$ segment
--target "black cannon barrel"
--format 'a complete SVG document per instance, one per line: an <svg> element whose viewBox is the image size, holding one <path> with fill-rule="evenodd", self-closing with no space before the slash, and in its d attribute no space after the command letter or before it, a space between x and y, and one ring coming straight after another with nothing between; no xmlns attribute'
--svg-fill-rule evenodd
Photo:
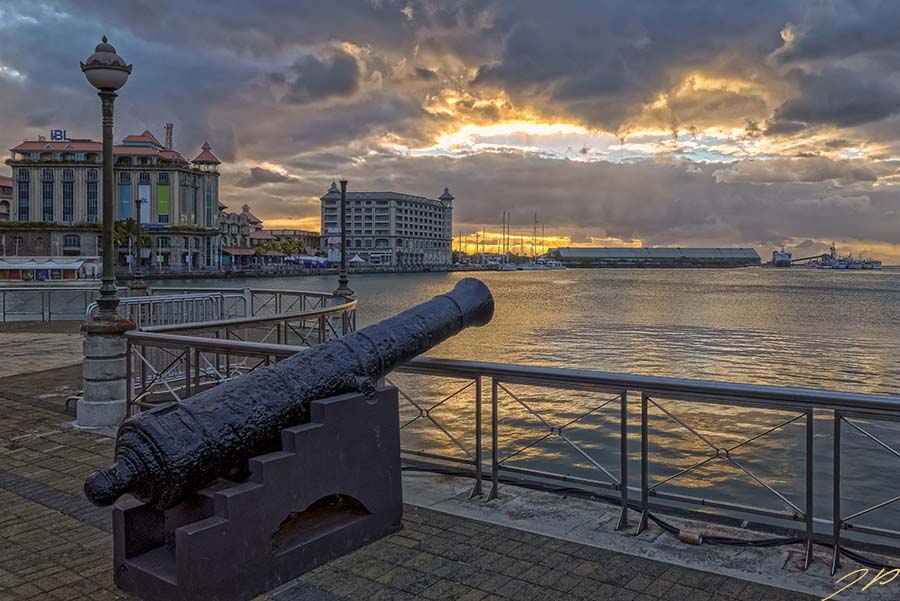
<svg viewBox="0 0 900 601"><path fill-rule="evenodd" d="M275 364L195 395L181 403L167 403L126 420L118 431L114 464L108 469L94 472L85 482L85 496L96 505L108 506L126 492L159 509L171 508L199 488L243 465L250 457L280 449L280 430L308 421L310 401L350 392L374 392L375 382L399 364L412 359L469 326L482 326L492 319L494 306L492 295L484 283L471 277L459 281L452 291L340 339L329 341Z"/></svg>

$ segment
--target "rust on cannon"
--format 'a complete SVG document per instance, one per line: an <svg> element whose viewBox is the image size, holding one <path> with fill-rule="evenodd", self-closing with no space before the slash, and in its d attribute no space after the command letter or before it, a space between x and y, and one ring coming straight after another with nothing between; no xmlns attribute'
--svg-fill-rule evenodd
<svg viewBox="0 0 900 601"><path fill-rule="evenodd" d="M87 498L96 505L108 506L127 493L158 509L172 508L196 490L246 464L249 458L279 449L282 429L308 421L310 402L348 392L374 393L376 382L396 366L423 353L467 327L484 325L492 319L494 307L492 295L484 283L474 278L464 278L449 292L383 321L295 355L276 364L198 394L180 403L167 403L126 420L118 431L114 465L89 475L84 487Z"/></svg>

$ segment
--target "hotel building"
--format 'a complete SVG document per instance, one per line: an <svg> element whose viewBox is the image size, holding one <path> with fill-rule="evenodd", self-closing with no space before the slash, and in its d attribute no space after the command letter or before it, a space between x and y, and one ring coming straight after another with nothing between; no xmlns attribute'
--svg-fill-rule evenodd
<svg viewBox="0 0 900 601"><path fill-rule="evenodd" d="M218 167L220 163L206 143L194 160L188 160L172 147L172 125L167 124L166 145L161 144L150 131L125 137L114 149L114 220L138 218L152 241L152 248L144 249L142 263L145 267L165 267L170 269L217 268L219 263ZM99 250L100 223L102 219L102 143L87 139L39 140L26 141L13 148L6 164L11 167L13 184L9 222L3 229L18 243L15 254L37 256L62 255L96 255ZM126 247L119 252L118 263L125 264Z"/></svg>
<svg viewBox="0 0 900 601"><path fill-rule="evenodd" d="M393 192L347 192L346 200L348 260L354 260L357 256L368 265L414 268L452 264L452 202L454 198L446 187L443 193L436 199ZM340 237L340 192L334 181L326 194L321 197L321 212L322 234L331 261L339 259Z"/></svg>

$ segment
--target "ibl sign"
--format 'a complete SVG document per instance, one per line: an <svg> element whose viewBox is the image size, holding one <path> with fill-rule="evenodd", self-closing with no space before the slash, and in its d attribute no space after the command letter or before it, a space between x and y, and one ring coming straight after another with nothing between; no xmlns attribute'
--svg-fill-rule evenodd
<svg viewBox="0 0 900 601"><path fill-rule="evenodd" d="M67 130L63 129L55 129L50 131L50 137L51 141L68 141L70 140L67 135Z"/></svg>

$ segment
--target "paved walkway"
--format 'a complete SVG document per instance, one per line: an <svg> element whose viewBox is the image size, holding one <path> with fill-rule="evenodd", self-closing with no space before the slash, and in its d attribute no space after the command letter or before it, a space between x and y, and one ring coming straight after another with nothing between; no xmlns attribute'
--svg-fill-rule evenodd
<svg viewBox="0 0 900 601"><path fill-rule="evenodd" d="M632 601L669 600L676 601L814 599L807 596L689 569L418 508L406 506L403 530L316 570L259 598L278 601L391 600L579 600L592 599ZM62 409L65 398L80 387L80 365L73 366L0 378L0 601L27 599L133 599L117 590L112 580L112 550L110 510L92 507L81 494L82 481L91 470L111 463L113 440L73 430L64 425L73 418Z"/></svg>

